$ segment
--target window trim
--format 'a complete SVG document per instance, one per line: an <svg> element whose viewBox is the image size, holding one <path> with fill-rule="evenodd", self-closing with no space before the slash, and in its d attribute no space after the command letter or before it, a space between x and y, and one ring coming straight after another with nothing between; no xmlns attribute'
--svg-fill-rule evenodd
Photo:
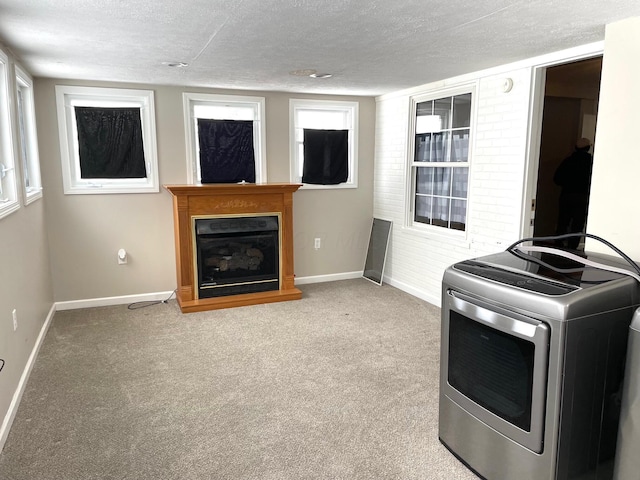
<svg viewBox="0 0 640 480"><path fill-rule="evenodd" d="M469 223L471 208L471 189L473 146L475 135L477 112L478 81L466 83L430 91L420 92L410 96L407 152L405 198L405 216L403 228L410 232L423 236L437 236L447 238L456 241L466 242L469 235ZM471 102L468 157L467 162L427 162L431 165L424 165L425 162L415 162L416 112L418 103L471 93ZM440 166L454 166L459 168L468 167L468 175L467 205L464 230L458 230L447 227L438 226L415 221L414 214L416 191L416 181L415 170L421 163L423 167L432 166L436 163Z"/></svg>
<svg viewBox="0 0 640 480"><path fill-rule="evenodd" d="M0 218L3 218L18 210L20 206L18 191L14 133L14 125L12 121L11 104L11 85L9 71L9 58L6 53L0 49L0 148L2 151L2 157L7 158L4 162L4 169L0 168L0 182L2 182L2 175L8 177L3 189L2 183L0 183L0 189L3 193L1 195L7 195L8 199L6 202L0 202Z"/></svg>
<svg viewBox="0 0 640 480"><path fill-rule="evenodd" d="M197 138L194 109L195 105L242 106L254 108L255 117L254 122L258 123L258 128L254 128L254 144L256 176L256 184L267 183L265 101L265 97L211 94L201 93L183 92L183 106L186 147L187 179L188 184L200 184L200 164L198 155Z"/></svg>
<svg viewBox="0 0 640 480"><path fill-rule="evenodd" d="M33 81L30 75L18 65L16 63L15 68L16 92L16 117L18 137L18 142L17 147L19 151L20 159L20 164L22 168L22 188L24 204L28 205L43 196L42 189L38 141L35 113L35 105L33 85ZM19 92L22 87L24 94L22 100L23 112L20 111L20 103L18 99ZM20 133L21 129L20 127L21 115L24 122L24 131L25 137L23 145L23 139ZM32 184L27 188L27 177ZM26 155L26 160L24 163L21 155Z"/></svg>
<svg viewBox="0 0 640 480"><path fill-rule="evenodd" d="M290 129L290 182L298 184L302 184L301 189L353 189L358 188L358 160L359 124L359 102L355 101L342 101L311 99L296 99L292 98L289 102L290 110L290 117L289 121ZM297 110L312 110L327 111L325 110L348 112L351 116L351 127L349 130L349 157L348 162L349 174L347 182L334 185L324 185L308 184L302 183L302 173L299 169L298 148L298 143L296 140L296 127Z"/></svg>
<svg viewBox="0 0 640 480"><path fill-rule="evenodd" d="M154 92L150 90L142 90L96 87L88 87L55 85L64 194L107 194L130 193L159 193L158 167L154 99ZM145 161L147 174L146 178L90 179L81 179L78 152L77 129L72 106L103 107L119 107L124 106L140 108Z"/></svg>

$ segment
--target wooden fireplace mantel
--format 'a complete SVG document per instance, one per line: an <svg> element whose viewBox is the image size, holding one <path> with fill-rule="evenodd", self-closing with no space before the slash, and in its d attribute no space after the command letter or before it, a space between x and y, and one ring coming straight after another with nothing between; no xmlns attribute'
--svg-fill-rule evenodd
<svg viewBox="0 0 640 480"><path fill-rule="evenodd" d="M177 289L176 295L179 306L184 313L231 307L300 299L303 293L294 286L293 227L293 193L301 186L297 184L279 183L256 184L240 184L172 185L163 186L173 197L174 228L176 253ZM268 213L279 214L281 219L280 232L280 290L198 299L198 290L194 276L194 240L193 217L210 216L267 214Z"/></svg>

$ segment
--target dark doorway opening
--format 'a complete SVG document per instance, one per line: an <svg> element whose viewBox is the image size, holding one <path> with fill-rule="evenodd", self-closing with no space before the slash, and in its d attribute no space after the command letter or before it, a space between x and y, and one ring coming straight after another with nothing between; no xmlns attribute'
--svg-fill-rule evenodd
<svg viewBox="0 0 640 480"><path fill-rule="evenodd" d="M558 208L561 188L553 182L554 173L562 161L573 152L577 139L585 137L594 142L602 65L602 56L546 68L545 94L543 110L536 192L534 197L535 215L533 223L535 237L555 235L558 219ZM583 248L582 242L579 248Z"/></svg>

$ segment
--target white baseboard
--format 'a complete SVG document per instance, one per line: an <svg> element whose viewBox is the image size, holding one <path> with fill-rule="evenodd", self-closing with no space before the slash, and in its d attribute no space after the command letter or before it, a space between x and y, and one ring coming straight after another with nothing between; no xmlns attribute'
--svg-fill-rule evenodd
<svg viewBox="0 0 640 480"><path fill-rule="evenodd" d="M440 308L441 308L441 302L440 291L437 296L427 292L416 288L399 281L393 279L387 276L383 276L383 282L401 290L425 301Z"/></svg>
<svg viewBox="0 0 640 480"><path fill-rule="evenodd" d="M0 453L3 449L6 441L13 421L15 417L25 388L40 348L56 311L55 303L51 307L42 327L26 364L7 412L0 428Z"/></svg>
<svg viewBox="0 0 640 480"><path fill-rule="evenodd" d="M166 300L173 296L173 291L167 291L165 292L160 292L144 294L130 295L79 300L56 302L55 306L58 311L107 306L118 305L149 301L159 301Z"/></svg>
<svg viewBox="0 0 640 480"><path fill-rule="evenodd" d="M385 275L383 278L383 282L440 308L441 304L440 291L437 296L422 290L418 289ZM362 271L358 271L354 272L346 272L342 273L304 277L295 277L295 284L299 285L326 282L343 280L360 278L364 278Z"/></svg>
<svg viewBox="0 0 640 480"><path fill-rule="evenodd" d="M335 274L322 275L303 277L296 277L294 283L298 285L327 282L359 278L363 276L363 271L357 271L355 272L347 272Z"/></svg>

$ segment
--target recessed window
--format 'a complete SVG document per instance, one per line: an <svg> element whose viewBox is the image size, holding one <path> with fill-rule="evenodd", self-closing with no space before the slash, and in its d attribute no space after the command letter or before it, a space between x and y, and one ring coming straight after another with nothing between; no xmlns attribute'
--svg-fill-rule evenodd
<svg viewBox="0 0 640 480"><path fill-rule="evenodd" d="M183 102L187 150L188 174L188 184L205 183L266 183L265 125L264 120L265 101L263 97L235 96L208 94L183 93Z"/></svg>
<svg viewBox="0 0 640 480"><path fill-rule="evenodd" d="M290 103L291 179L292 183L303 183L303 188L357 188L358 103L317 100L309 100L291 99Z"/></svg>
<svg viewBox="0 0 640 480"><path fill-rule="evenodd" d="M64 189L65 194L138 193L159 192L156 146L154 96L152 91L90 87L56 86L56 92Z"/></svg>
<svg viewBox="0 0 640 480"><path fill-rule="evenodd" d="M0 51L0 218L4 217L15 211L19 208L15 165L10 112L9 105L8 58L4 52Z"/></svg>
<svg viewBox="0 0 640 480"><path fill-rule="evenodd" d="M467 223L468 201L468 189L473 91L467 87L446 96L419 96L412 98L414 121L412 122L414 142L410 151L410 170L411 199L409 224L421 228L426 225L452 230L465 231Z"/></svg>
<svg viewBox="0 0 640 480"><path fill-rule="evenodd" d="M17 102L19 154L22 170L22 182L25 205L37 199L42 197L42 193L35 116L33 85L31 77L19 67L15 66L16 80Z"/></svg>

